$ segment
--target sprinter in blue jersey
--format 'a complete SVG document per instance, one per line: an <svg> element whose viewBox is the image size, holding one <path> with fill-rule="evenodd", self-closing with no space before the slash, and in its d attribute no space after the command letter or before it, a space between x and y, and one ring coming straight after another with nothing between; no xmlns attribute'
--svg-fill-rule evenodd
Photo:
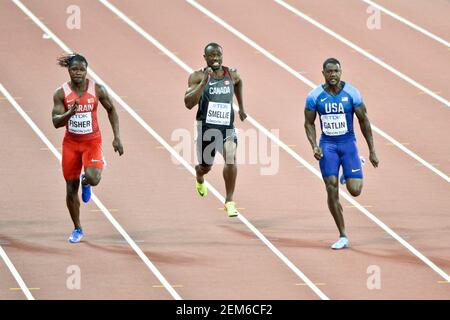
<svg viewBox="0 0 450 320"><path fill-rule="evenodd" d="M358 90L349 84L340 80L342 71L340 62L334 58L329 58L323 64L323 69L322 73L325 79L325 84L319 86L311 91L306 98L305 115L305 128L307 137L313 149L314 157L319 160L321 172L326 186L328 206L338 228L340 236L337 242L332 245L332 249L341 249L346 248L350 245L345 230L342 206L339 201L339 191L338 178L340 165L342 167L347 189L353 197L360 196L363 185L362 163L358 154L357 145L353 127L353 113L357 116L362 132L367 142L370 153L369 160L376 169L379 162L375 150L371 128L367 113L366 107ZM322 133L319 147L316 142L315 118L319 113Z"/></svg>

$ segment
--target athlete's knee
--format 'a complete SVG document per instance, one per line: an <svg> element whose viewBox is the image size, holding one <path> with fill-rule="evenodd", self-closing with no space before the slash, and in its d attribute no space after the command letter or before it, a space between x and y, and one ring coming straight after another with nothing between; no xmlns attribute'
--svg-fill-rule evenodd
<svg viewBox="0 0 450 320"><path fill-rule="evenodd" d="M348 184L347 189L352 196L355 197L359 196L361 194L362 190L362 185L357 186L353 186L349 185Z"/></svg>
<svg viewBox="0 0 450 320"><path fill-rule="evenodd" d="M235 141L229 139L225 141L223 148L223 153L225 160L226 163L234 164L236 159L236 157L237 145Z"/></svg>
<svg viewBox="0 0 450 320"><path fill-rule="evenodd" d="M228 170L235 170L237 169L237 165L234 163L225 163L224 166L225 169Z"/></svg>
<svg viewBox="0 0 450 320"><path fill-rule="evenodd" d="M236 165L236 154L234 153L226 153L224 157L225 163L227 165L233 166Z"/></svg>
<svg viewBox="0 0 450 320"><path fill-rule="evenodd" d="M326 186L327 193L330 195L337 195L338 193L338 186L333 184L330 184Z"/></svg>
<svg viewBox="0 0 450 320"><path fill-rule="evenodd" d="M100 183L101 179L101 171L99 170L86 170L85 175L85 182L90 185L92 186L96 186Z"/></svg>
<svg viewBox="0 0 450 320"><path fill-rule="evenodd" d="M337 179L332 179L334 180L329 180L325 182L327 192L329 196L337 196L338 194L339 187L338 186ZM335 180L337 181L334 181Z"/></svg>
<svg viewBox="0 0 450 320"><path fill-rule="evenodd" d="M89 185L93 186L97 186L99 184L101 179L101 175L99 174L95 174L88 176L87 174L86 177L86 181L87 181Z"/></svg>
<svg viewBox="0 0 450 320"><path fill-rule="evenodd" d="M352 196L355 197L359 196L361 194L363 185L362 180L358 179L351 179L347 180L347 189Z"/></svg>
<svg viewBox="0 0 450 320"><path fill-rule="evenodd" d="M79 180L68 180L70 181L66 181L66 194L68 199L76 198L78 195L79 184Z"/></svg>
<svg viewBox="0 0 450 320"><path fill-rule="evenodd" d="M197 172L198 173L203 174L203 175L208 173L211 169L211 166L199 165L198 164L195 168Z"/></svg>
<svg viewBox="0 0 450 320"><path fill-rule="evenodd" d="M100 183L101 179L101 176L96 176L92 178L90 184L92 186L96 186Z"/></svg>
<svg viewBox="0 0 450 320"><path fill-rule="evenodd" d="M88 184L93 187L94 187L99 184L102 177L100 172L86 172L84 178L85 179L84 182Z"/></svg>

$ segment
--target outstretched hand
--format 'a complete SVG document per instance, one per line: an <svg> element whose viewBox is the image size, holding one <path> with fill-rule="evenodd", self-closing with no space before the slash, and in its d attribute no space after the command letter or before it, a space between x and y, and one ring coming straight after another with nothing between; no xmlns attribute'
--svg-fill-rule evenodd
<svg viewBox="0 0 450 320"><path fill-rule="evenodd" d="M246 115L245 111L241 110L243 111L239 110L239 116L241 121L244 121L247 117L247 113Z"/></svg>
<svg viewBox="0 0 450 320"><path fill-rule="evenodd" d="M313 148L314 156L317 160L320 160L322 158L323 154L321 148L318 146L316 146Z"/></svg>
<svg viewBox="0 0 450 320"><path fill-rule="evenodd" d="M123 146L120 140L120 139L117 138L113 140L112 144L115 152L118 152L120 156L124 153L123 148Z"/></svg>
<svg viewBox="0 0 450 320"><path fill-rule="evenodd" d="M379 163L379 161L375 152L374 150L373 152L371 152L369 157L371 164L372 162L373 167L377 168Z"/></svg>

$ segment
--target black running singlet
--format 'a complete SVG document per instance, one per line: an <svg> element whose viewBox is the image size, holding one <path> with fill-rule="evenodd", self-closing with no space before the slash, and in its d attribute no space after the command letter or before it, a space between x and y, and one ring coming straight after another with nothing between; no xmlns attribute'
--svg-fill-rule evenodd
<svg viewBox="0 0 450 320"><path fill-rule="evenodd" d="M220 79L217 79L211 76L208 83L205 87L202 95L199 101L199 106L196 118L198 121L202 121L203 124L208 127L221 128L233 128L234 118L233 102L234 88L234 84L228 68L223 66L224 73L224 77Z"/></svg>

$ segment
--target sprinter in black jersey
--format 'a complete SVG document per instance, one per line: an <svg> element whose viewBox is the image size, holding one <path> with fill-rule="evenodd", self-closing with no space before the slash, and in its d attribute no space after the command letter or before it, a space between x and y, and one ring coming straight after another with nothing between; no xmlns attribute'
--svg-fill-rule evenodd
<svg viewBox="0 0 450 320"><path fill-rule="evenodd" d="M242 95L242 80L236 70L222 66L223 50L221 46L216 43L209 43L204 50L204 56L207 66L203 69L194 72L189 76L188 87L184 99L186 108L191 109L198 104L199 108L196 116L197 124L197 156L199 163L195 168L196 172L196 189L200 196L206 196L208 191L204 182L204 175L210 171L217 150L223 155L225 162L223 170L223 176L225 181L226 193L225 207L229 217L237 217L237 212L233 197L237 173L236 159L237 139L234 124L233 95L235 94L238 102L240 120L244 121L247 116L244 110Z"/></svg>

